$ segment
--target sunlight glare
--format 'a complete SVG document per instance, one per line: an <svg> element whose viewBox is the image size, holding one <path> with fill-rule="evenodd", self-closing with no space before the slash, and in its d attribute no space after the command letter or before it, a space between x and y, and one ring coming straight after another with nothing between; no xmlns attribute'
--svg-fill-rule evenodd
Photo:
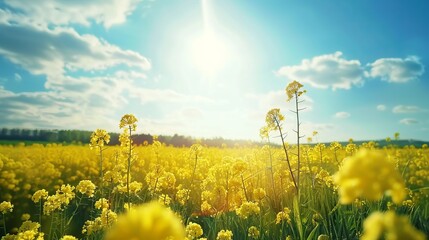
<svg viewBox="0 0 429 240"><path fill-rule="evenodd" d="M228 57L228 53L226 45L223 40L219 38L212 34L207 34L207 33L195 39L192 45L192 55L194 64L201 70L203 74L209 75L213 75L223 67L227 57Z"/></svg>

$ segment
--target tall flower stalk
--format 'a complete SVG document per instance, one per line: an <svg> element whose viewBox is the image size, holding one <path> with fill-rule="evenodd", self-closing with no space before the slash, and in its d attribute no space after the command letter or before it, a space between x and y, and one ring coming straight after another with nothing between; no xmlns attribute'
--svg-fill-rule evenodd
<svg viewBox="0 0 429 240"><path fill-rule="evenodd" d="M283 149L285 154L285 158L288 165L288 169L292 179L297 194L299 190L299 186L295 175L291 165L288 151L285 140L285 135L282 130L282 124L285 118L280 112L280 109L276 108L274 108L269 111L266 116L266 127L265 131L269 132L270 131L279 131L280 136L279 136L282 142Z"/></svg>
<svg viewBox="0 0 429 240"><path fill-rule="evenodd" d="M303 100L299 100L299 98L302 94L306 92L306 90L300 90L303 86L302 84L296 81L292 81L294 82L289 83L287 87L286 88L286 93L288 98L287 101L291 101L294 97L295 101L295 110L291 110L296 116L296 129L293 131L296 133L297 145L297 194L299 198L300 172L301 161L300 154L300 139L304 137L305 136L300 135L300 126L301 124L299 116L299 112L305 109L306 108L301 108L300 109L299 104L303 102Z"/></svg>
<svg viewBox="0 0 429 240"><path fill-rule="evenodd" d="M107 132L106 130L101 129L97 129L92 133L90 141L90 148L94 150L94 148L98 150L99 158L99 171L100 171L99 175L100 197L101 198L103 198L103 154L104 146L110 142L110 136Z"/></svg>
<svg viewBox="0 0 429 240"><path fill-rule="evenodd" d="M134 115L130 114L125 114L121 119L119 127L124 130L120 137L121 147L125 150L127 161L127 178L126 182L127 194L127 200L128 208L129 210L131 206L130 201L131 203L130 190L130 175L131 165L133 154L132 149L133 151L132 144L132 138L131 140L132 131L135 131L137 126L137 119Z"/></svg>

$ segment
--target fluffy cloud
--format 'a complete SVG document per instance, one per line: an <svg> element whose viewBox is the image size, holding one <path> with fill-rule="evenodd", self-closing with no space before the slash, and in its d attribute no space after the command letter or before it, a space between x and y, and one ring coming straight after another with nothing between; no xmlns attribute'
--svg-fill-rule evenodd
<svg viewBox="0 0 429 240"><path fill-rule="evenodd" d="M136 102L141 104L154 103L164 107L169 107L168 112L173 110L182 105L190 106L196 101L210 103L209 99L199 96L193 96L185 95L169 89L149 89L138 86L133 78L124 79L116 76L129 76L136 75L132 72L128 73L123 71L110 76L88 77L81 77L75 78L68 76L49 81L47 91L16 93L6 90L0 85L0 126L10 127L43 128L63 128L68 127L78 129L87 129L104 128L117 132L117 113L123 111L133 111L138 114L135 108L128 106L135 106ZM180 115L183 122L189 122L190 117L204 117L199 109L192 107L187 107L176 113L174 119L178 120ZM168 123L174 124L177 128L177 121L171 122L166 118L159 123L158 129ZM187 121L183 121L187 116Z"/></svg>
<svg viewBox="0 0 429 240"><path fill-rule="evenodd" d="M413 80L418 79L424 72L424 67L416 56L412 56L404 59L398 58L381 58L370 64L371 69L369 73L371 77L376 78L378 77L385 81L397 83L404 83Z"/></svg>
<svg viewBox="0 0 429 240"><path fill-rule="evenodd" d="M405 119L401 119L399 122L402 124L406 125L410 125L419 123L416 119L408 118L403 118Z"/></svg>
<svg viewBox="0 0 429 240"><path fill-rule="evenodd" d="M85 70L83 71L100 70L121 64L132 67L136 67L144 70L149 69L151 65L148 59L136 52L122 49L92 35L81 35L71 28L58 28L50 29L36 26L15 24L12 20L4 22L0 22L0 54L12 62L23 67L33 74L44 74L50 76L62 76L66 71Z"/></svg>
<svg viewBox="0 0 429 240"><path fill-rule="evenodd" d="M394 83L402 83L417 79L424 73L424 67L416 56L408 57L404 59L398 58L382 58L377 60L372 63L362 66L359 60L348 60L342 57L342 52L334 52L336 53L316 56L310 59L303 59L300 65L283 66L275 73L279 76L283 76L291 80L298 80L303 83L307 83L316 88L329 89L327 88L338 89L349 89L354 86L359 86L363 84L367 78L381 78L382 80Z"/></svg>
<svg viewBox="0 0 429 240"><path fill-rule="evenodd" d="M86 1L54 0L32 1L10 0L4 0L5 4L11 8L19 11L23 13L31 19L31 21L38 25L46 25L50 24L59 25L80 24L88 26L93 21L97 23L102 24L107 28L111 27L113 25L122 23L126 21L127 16L131 14L135 9L137 5L141 0L94 0Z"/></svg>
<svg viewBox="0 0 429 240"><path fill-rule="evenodd" d="M379 111L385 111L386 110L386 106L382 104L378 105L377 105L376 109Z"/></svg>
<svg viewBox="0 0 429 240"><path fill-rule="evenodd" d="M352 115L350 113L346 112L338 112L333 116L336 118L343 119L348 118Z"/></svg>
<svg viewBox="0 0 429 240"><path fill-rule="evenodd" d="M0 94L0 125L8 127L45 128L64 128L64 126L72 126L76 128L88 129L101 121L110 121L105 116L113 113L108 109L103 109L87 105L81 105L86 102L83 100L76 102L77 98L66 97L59 93L53 92L34 92L14 93L10 92L7 94Z"/></svg>
<svg viewBox="0 0 429 240"><path fill-rule="evenodd" d="M288 66L281 67L276 73L280 76L284 76L290 80L294 80L296 79L303 83L307 83L316 88L346 89L350 89L354 85L362 85L363 81L364 71L359 60L347 60L342 57L342 52L337 52L335 53L313 57L312 59L304 59L300 65Z"/></svg>
<svg viewBox="0 0 429 240"><path fill-rule="evenodd" d="M6 90L0 85L0 125L9 127L48 128L59 128L70 127L80 129L92 129L98 127L116 130L117 124L115 120L119 111L124 111L128 105L136 105L133 100L140 97L132 94L137 92L150 93L145 97L145 101L157 101L171 95L182 95L169 89L161 90L154 90L141 87L140 81L146 79L144 71L151 68L150 61L139 53L121 48L93 35L79 33L69 24L79 24L88 25L93 22L97 22L107 27L124 22L127 16L135 7L138 1L130 0L60 1L32 1L26 2L10 0L6 0L4 8L0 10L0 55L11 62L20 66L33 75L46 75L45 91L16 93ZM113 67L117 67L122 70L112 73ZM16 79L21 77L17 74Z"/></svg>
<svg viewBox="0 0 429 240"><path fill-rule="evenodd" d="M400 114L401 113L414 113L423 111L424 110L418 107L419 106L403 105L398 105L394 107L392 111L394 113Z"/></svg>

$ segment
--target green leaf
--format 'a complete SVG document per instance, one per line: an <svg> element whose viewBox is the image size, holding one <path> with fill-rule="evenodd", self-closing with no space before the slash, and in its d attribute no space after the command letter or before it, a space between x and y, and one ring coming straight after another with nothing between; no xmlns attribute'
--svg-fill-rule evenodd
<svg viewBox="0 0 429 240"><path fill-rule="evenodd" d="M307 236L307 240L309 240L313 239L319 226L319 224L317 224L310 233L308 237Z"/></svg>
<svg viewBox="0 0 429 240"><path fill-rule="evenodd" d="M303 227L302 224L300 212L298 196L294 196L293 201L293 206L295 222L297 223L298 230L300 238L300 239L304 239Z"/></svg>

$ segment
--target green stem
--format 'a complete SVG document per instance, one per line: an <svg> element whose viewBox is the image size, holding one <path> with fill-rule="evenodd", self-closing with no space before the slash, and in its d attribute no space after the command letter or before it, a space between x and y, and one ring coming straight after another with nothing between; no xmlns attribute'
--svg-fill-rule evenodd
<svg viewBox="0 0 429 240"><path fill-rule="evenodd" d="M298 95L296 91L295 94L296 111L297 127L297 131L296 129L297 137L297 154L298 160L297 185L297 190L298 200L299 198L299 193L300 175L300 137L300 127L299 114L299 110L298 105L299 107L298 99Z"/></svg>
<svg viewBox="0 0 429 240"><path fill-rule="evenodd" d="M79 201L77 205L76 206L76 207L71 216L67 222L66 226L67 224L67 226L69 225L76 214L79 207L82 201L83 197L79 198Z"/></svg>
<svg viewBox="0 0 429 240"><path fill-rule="evenodd" d="M242 186L243 184L243 189L246 199L246 201L249 201L249 199L246 189L243 177L242 173L240 176L241 176Z"/></svg>
<svg viewBox="0 0 429 240"><path fill-rule="evenodd" d="M130 199L131 201L129 185L130 181L130 177L131 159L131 149L132 145L131 138L131 126L129 126L129 147L128 158L127 175L127 197L128 203L127 201L128 207L128 209L132 209L130 207Z"/></svg>
<svg viewBox="0 0 429 240"><path fill-rule="evenodd" d="M268 144L269 146L268 151L269 149L270 165L271 180L273 191L273 197L275 200L277 195L276 193L275 186L274 175L273 162L271 150L270 145L270 140L268 136Z"/></svg>
<svg viewBox="0 0 429 240"><path fill-rule="evenodd" d="M40 223L39 232L43 231L42 230L42 199L40 199L39 202L39 225Z"/></svg>
<svg viewBox="0 0 429 240"><path fill-rule="evenodd" d="M283 134L278 119L274 118L276 119L274 119L278 128L280 135L284 152L285 152L287 164L288 164L289 171L291 175L295 188L298 194L299 190L299 186L297 184L297 180L296 182L295 178L290 162L288 152L286 148L286 146L284 140Z"/></svg>
<svg viewBox="0 0 429 240"><path fill-rule="evenodd" d="M7 235L6 224L5 218L5 214L3 213L2 212L3 218L3 223L4 231L4 235Z"/></svg>
<svg viewBox="0 0 429 240"><path fill-rule="evenodd" d="M103 151L101 146L99 146L100 156L100 185L99 183L100 189L100 194L101 196L99 197L103 198L103 158L102 153Z"/></svg>
<svg viewBox="0 0 429 240"><path fill-rule="evenodd" d="M52 215L51 216L51 220L49 234L49 239L52 239L52 230L53 226L54 216L55 213L51 213Z"/></svg>

